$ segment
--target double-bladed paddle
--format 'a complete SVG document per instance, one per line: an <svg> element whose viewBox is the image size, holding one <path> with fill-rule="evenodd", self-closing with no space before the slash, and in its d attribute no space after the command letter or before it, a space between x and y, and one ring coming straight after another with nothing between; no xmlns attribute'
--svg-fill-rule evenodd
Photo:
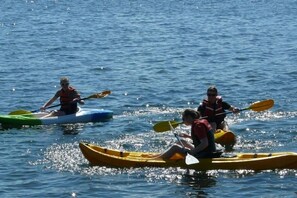
<svg viewBox="0 0 297 198"><path fill-rule="evenodd" d="M110 90L106 90L99 93L96 93L89 96L81 99L81 100L85 100L95 98L103 98L109 95L110 93L111 95L111 91ZM17 110L9 113L9 115L17 115L28 114L36 112L37 112L41 109L38 109L33 111L21 110ZM47 109L57 107L62 105L60 104L56 104L58 105L53 105L45 108Z"/></svg>
<svg viewBox="0 0 297 198"><path fill-rule="evenodd" d="M250 106L239 110L240 111L250 110L258 112L266 110L271 108L274 104L274 100L272 99L267 99L269 100L258 101L251 104ZM171 125L175 129L178 125L184 123L181 121L161 121L154 125L153 128L155 132L163 132L168 131L171 129ZM216 116L224 114L229 114L234 112L228 111L230 112L225 112L217 114L216 115ZM204 118L208 118L206 117L201 117ZM170 122L170 126L169 124Z"/></svg>

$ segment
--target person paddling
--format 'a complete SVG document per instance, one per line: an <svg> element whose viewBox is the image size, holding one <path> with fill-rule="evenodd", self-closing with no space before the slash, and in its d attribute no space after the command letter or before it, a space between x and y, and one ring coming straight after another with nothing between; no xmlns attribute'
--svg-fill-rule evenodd
<svg viewBox="0 0 297 198"><path fill-rule="evenodd" d="M81 105L85 104L83 100L81 100L80 95L75 88L71 87L69 84L69 79L66 77L61 77L60 80L61 89L57 91L55 95L40 108L41 111L43 111L49 106L56 100L60 97L60 100L61 108L52 112L48 115L45 117L54 116L60 116L72 114L76 113L78 108L77 103L81 104Z"/></svg>
<svg viewBox="0 0 297 198"><path fill-rule="evenodd" d="M232 111L234 113L238 113L240 110L237 108L232 106L228 103L224 101L223 100L221 96L218 96L218 91L216 87L214 86L210 86L207 90L207 99L204 99L200 104L197 109L198 112L200 112L201 116L206 118L211 125L214 130L221 129L227 131L229 130L227 124L224 120L226 116L225 111L226 110Z"/></svg>
<svg viewBox="0 0 297 198"><path fill-rule="evenodd" d="M190 109L186 109L182 115L182 119L185 125L191 126L191 134L190 136L194 143L192 144L186 141L183 141L184 148L180 143L176 143L162 154L150 156L156 158L169 159L177 153L184 156L188 153L198 158L208 158L213 157L216 151L216 147L214 139L214 134L211 127L210 123L205 119L200 119L200 113L194 110Z"/></svg>

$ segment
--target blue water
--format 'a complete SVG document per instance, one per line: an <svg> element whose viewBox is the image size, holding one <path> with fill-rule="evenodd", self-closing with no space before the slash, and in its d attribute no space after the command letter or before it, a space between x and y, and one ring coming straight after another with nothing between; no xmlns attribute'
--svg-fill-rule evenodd
<svg viewBox="0 0 297 198"><path fill-rule="evenodd" d="M243 170L237 171L217 171L199 172L170 168L115 169L103 167L90 167L78 148L79 141L86 141L117 149L144 151L162 151L170 146L175 140L171 133L155 134L151 127L159 120L179 119L182 111L186 108L196 108L205 95L208 86L214 84L226 101L240 108L244 108L256 101L272 98L275 102L274 107L264 112L245 111L238 115L228 115L227 120L232 130L236 133L238 141L235 147L235 152L267 152L290 151L297 152L296 144L297 136L297 100L295 96L297 87L297 36L297 0L276 1L250 0L246 1L216 0L205 1L183 0L158 1L154 0L106 0L98 1L92 0L78 1L52 0L48 1L26 0L15 1L3 0L0 7L0 113L5 114L17 109L36 110L55 94L59 86L59 78L67 75L83 97L108 89L114 93L104 99L87 100L85 106L91 108L103 108L113 110L115 114L113 120L103 123L93 123L64 126L49 126L6 130L0 132L0 197L7 197L223 197L297 197L296 181L297 175L296 170L281 170L256 172ZM188 128L182 127L177 131L184 131Z"/></svg>

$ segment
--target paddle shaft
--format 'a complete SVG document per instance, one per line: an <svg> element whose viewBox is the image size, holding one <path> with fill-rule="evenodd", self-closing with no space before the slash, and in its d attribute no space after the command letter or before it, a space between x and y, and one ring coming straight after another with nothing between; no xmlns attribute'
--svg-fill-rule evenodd
<svg viewBox="0 0 297 198"><path fill-rule="evenodd" d="M178 135L175 131L173 127L170 122L168 122L172 131L174 134L174 135L179 142L180 144L183 148L183 149L186 153L185 163L188 165L192 164L199 163L199 160L195 157L189 154L186 149L184 145L180 139Z"/></svg>
<svg viewBox="0 0 297 198"><path fill-rule="evenodd" d="M250 110L257 111L257 112L266 110L270 108L274 105L274 101L271 99L269 99L267 100L255 102L248 107L246 108L240 109L237 111L241 111ZM160 122L154 125L154 127L153 127L156 132L162 132L170 130L169 126L168 125L168 121L162 121L164 122ZM183 123L182 121L178 122L172 121L170 121L174 128L178 126L178 125ZM224 112L216 114L215 116L219 116L220 115L234 113L231 111L227 111L229 112ZM208 117L206 116L202 117L199 119L204 119Z"/></svg>
<svg viewBox="0 0 297 198"><path fill-rule="evenodd" d="M224 112L216 114L214 115L217 116L223 115L226 114L230 114L234 112L231 111L227 111L229 112ZM239 112L251 109L249 108L245 108L243 109L239 109ZM205 117L201 117L198 119L206 119L209 117L207 116L203 116ZM182 121L178 122L174 123L176 124L181 124L184 122Z"/></svg>
<svg viewBox="0 0 297 198"><path fill-rule="evenodd" d="M272 99L268 99L270 100L259 101L252 104L248 107L241 109L238 110L239 112L247 110L260 111L266 110L270 108L274 105L274 101ZM231 111L227 111L229 112L224 112L216 114L215 116L219 116L220 115L234 113ZM207 118L207 116L206 116L204 117L200 118L203 119Z"/></svg>
<svg viewBox="0 0 297 198"><path fill-rule="evenodd" d="M56 107L63 105L60 103L60 104L49 106L44 109L48 109ZM86 100L91 98L87 97L85 98L79 99L82 100ZM38 110L30 111L34 113L35 112L39 111L39 108ZM72 103L74 102L69 102ZM76 102L78 102L77 100Z"/></svg>
<svg viewBox="0 0 297 198"><path fill-rule="evenodd" d="M228 111L230 112L224 112L216 114L214 115L216 116L220 116L221 115L233 113L234 112ZM175 125L182 124L183 122L184 121L180 121L178 122L174 122ZM209 117L207 116L203 116L205 117L201 117L198 119L205 119ZM243 111L248 109L241 109L238 111Z"/></svg>
<svg viewBox="0 0 297 198"><path fill-rule="evenodd" d="M110 94L111 92L110 90L106 90L104 91L99 93L93 94L87 97L80 99L79 101L84 100L90 99L93 98L102 98ZM59 103L61 104L54 105L47 107L46 108L46 109L60 106L63 104ZM34 110L36 111L30 111L32 112L36 112L40 110ZM78 102L78 101L74 101L77 102ZM69 102L72 103L74 102Z"/></svg>

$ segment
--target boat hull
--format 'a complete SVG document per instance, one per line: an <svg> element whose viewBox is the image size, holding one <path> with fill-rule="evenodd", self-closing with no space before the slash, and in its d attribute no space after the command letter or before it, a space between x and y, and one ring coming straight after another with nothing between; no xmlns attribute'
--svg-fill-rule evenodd
<svg viewBox="0 0 297 198"><path fill-rule="evenodd" d="M239 169L258 170L283 169L297 169L297 153L291 152L267 153L237 153L232 157L209 158L199 159L199 163L191 165L186 165L183 156L177 154L169 160L158 159L154 159L148 156L157 154L158 153L135 152L122 152L115 150L108 149L95 145L81 142L79 146L85 158L89 161L91 165L95 165L121 168L142 167L178 167L188 169L192 169L200 171L221 169L226 170L235 170Z"/></svg>
<svg viewBox="0 0 297 198"><path fill-rule="evenodd" d="M222 145L223 146L227 147L228 148L232 148L236 142L236 138L234 133L230 131L226 131L219 129L214 133L215 142Z"/></svg>
<svg viewBox="0 0 297 198"><path fill-rule="evenodd" d="M76 114L72 114L68 115L60 116L47 117L43 118L43 116L45 116L49 113L41 112L29 114L17 115L0 115L0 123L4 126L11 126L9 127L17 126L17 127L25 125L31 126L38 125L64 124L79 123L93 122L97 122L106 121L112 118L113 114L113 112L109 110L97 109L80 109Z"/></svg>

